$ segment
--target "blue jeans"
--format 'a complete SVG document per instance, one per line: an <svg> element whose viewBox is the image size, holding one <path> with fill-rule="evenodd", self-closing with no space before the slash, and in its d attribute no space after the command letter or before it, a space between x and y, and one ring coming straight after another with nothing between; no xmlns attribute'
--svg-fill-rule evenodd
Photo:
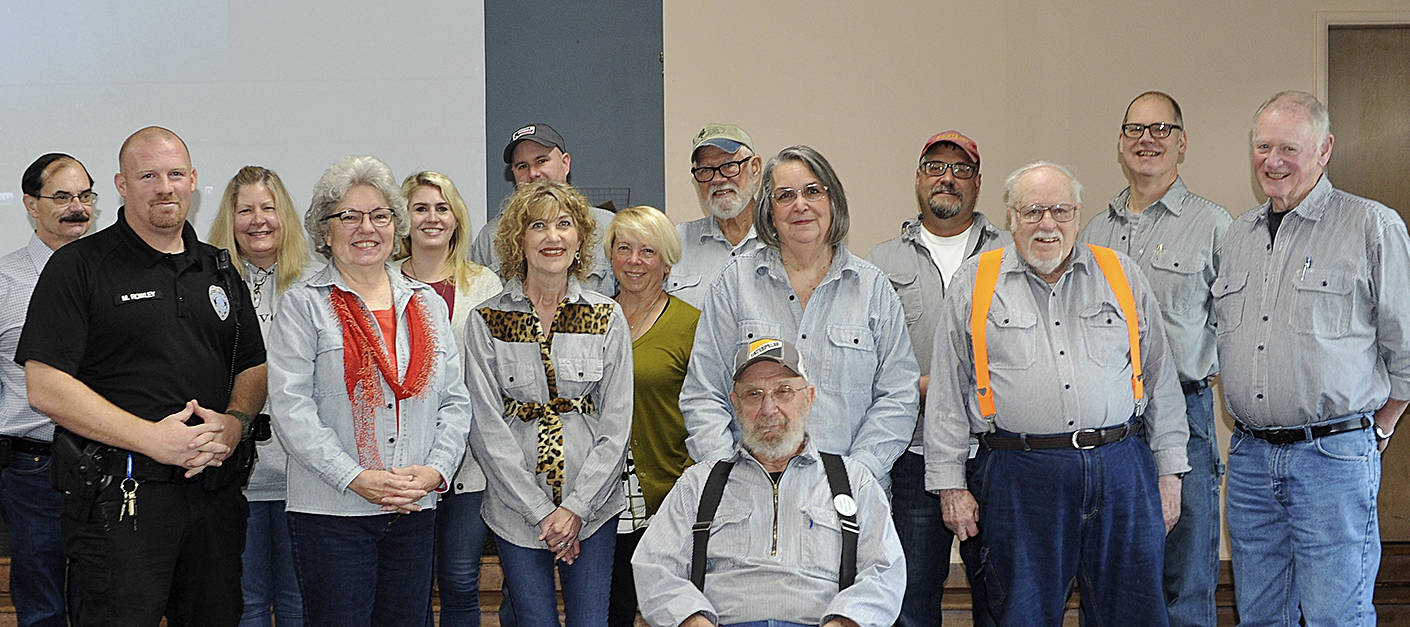
<svg viewBox="0 0 1410 627"><path fill-rule="evenodd" d="M304 612L291 549L284 501L249 501L250 514L247 522L245 548L242 557L243 573L241 583L245 608L240 619L240 627L271 626L271 614L279 627L297 627L303 624Z"/></svg>
<svg viewBox="0 0 1410 627"><path fill-rule="evenodd" d="M1220 527L1219 495L1222 466L1219 458L1211 389L1205 388L1196 393L1185 395L1189 432L1187 455L1191 469L1183 478L1180 520L1166 536L1165 552L1164 591L1171 627L1204 627L1216 624L1215 590L1218 577L1218 551Z"/></svg>
<svg viewBox="0 0 1410 627"><path fill-rule="evenodd" d="M1376 501L1381 477L1381 462L1371 428L1290 444L1276 445L1235 430L1230 446L1227 507L1237 604L1241 625L1297 625L1300 614L1309 627L1328 625L1374 625L1373 586L1381 555Z"/></svg>
<svg viewBox="0 0 1410 627"><path fill-rule="evenodd" d="M49 477L51 458L14 452L12 464L0 473L0 510L11 536L11 558L10 589L19 625L66 625L65 606L66 561L60 526L60 513L63 501L62 494L51 486Z"/></svg>
<svg viewBox="0 0 1410 627"><path fill-rule="evenodd" d="M981 450L971 490L978 496L984 555L984 585L993 617L1002 625L1062 625L1065 604L1074 580L1079 582L1091 625L1125 625L1162 626L1168 623L1161 588L1164 530L1152 453L1143 438L1131 438L1090 450Z"/></svg>
<svg viewBox="0 0 1410 627"><path fill-rule="evenodd" d="M295 563L309 624L335 626L384 625L424 625L428 617L432 575L435 509L414 513L348 517L290 512L287 516Z"/></svg>
<svg viewBox="0 0 1410 627"><path fill-rule="evenodd" d="M487 529L480 512L484 491L443 495L437 506L435 557L436 565L435 573L441 602L440 626L476 626L480 625L481 615L479 600L479 587L481 560L487 535Z"/></svg>
<svg viewBox="0 0 1410 627"><path fill-rule="evenodd" d="M553 573L556 563L563 591L567 627L601 626L607 623L611 579L616 533L612 526L616 522L609 522L586 539L580 540L581 552L573 564L557 563L552 552L546 549L520 547L497 537L497 543L517 626L522 627L555 627L559 625Z"/></svg>
<svg viewBox="0 0 1410 627"><path fill-rule="evenodd" d="M944 586L949 569L953 534L944 524L939 497L924 490L924 456L906 451L897 460L891 470L893 519L906 560L907 582L899 618L897 624L903 627L931 626L941 624ZM981 539L973 538L960 544L960 552L970 584L974 624L979 627L991 624L985 606L980 569ZM967 465L967 475L976 466L972 460Z"/></svg>

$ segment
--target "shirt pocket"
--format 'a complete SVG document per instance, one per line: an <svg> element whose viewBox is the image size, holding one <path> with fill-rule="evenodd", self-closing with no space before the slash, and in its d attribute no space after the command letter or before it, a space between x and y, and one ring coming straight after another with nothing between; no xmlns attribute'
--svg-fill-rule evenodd
<svg viewBox="0 0 1410 627"><path fill-rule="evenodd" d="M673 269L666 281L666 292L673 294L687 290L691 290L699 286L701 279L701 273L686 273Z"/></svg>
<svg viewBox="0 0 1410 627"><path fill-rule="evenodd" d="M347 396L344 351L341 328L327 330L319 330L313 364L314 376L313 397L318 398L333 396Z"/></svg>
<svg viewBox="0 0 1410 627"><path fill-rule="evenodd" d="M1150 263L1154 271L1148 277L1159 302L1172 313L1183 313L1202 308L1208 299L1209 289L1202 283L1199 273L1203 266L1200 255L1193 253L1181 255L1168 254L1159 256Z"/></svg>
<svg viewBox="0 0 1410 627"><path fill-rule="evenodd" d="M986 342L989 358L989 364L991 369L1025 369L1031 367L1036 361L1037 317L1034 313L1001 309L990 309L986 332Z"/></svg>
<svg viewBox="0 0 1410 627"><path fill-rule="evenodd" d="M577 383L585 385L599 381L603 378L604 359L593 357L581 357L579 358L561 358L557 359L556 373L559 380Z"/></svg>
<svg viewBox="0 0 1410 627"><path fill-rule="evenodd" d="M1292 314L1290 324L1298 332L1322 337L1335 338L1344 337L1349 331L1353 305L1351 294L1355 282L1352 273L1341 271L1320 271L1308 269L1297 272L1293 280L1294 292Z"/></svg>
<svg viewBox="0 0 1410 627"><path fill-rule="evenodd" d="M827 385L832 389L851 393L870 392L878 369L878 360L875 336L868 327L855 325L830 325L827 329L828 347L827 372L823 373Z"/></svg>
<svg viewBox="0 0 1410 627"><path fill-rule="evenodd" d="M888 277L904 309L906 322L909 327L919 320L923 312L923 296L917 273L897 272L899 273L888 273Z"/></svg>
<svg viewBox="0 0 1410 627"><path fill-rule="evenodd" d="M1097 365L1106 368L1123 368L1130 360L1130 342L1127 322L1119 306L1108 301L1104 301L1081 313L1081 329L1088 359Z"/></svg>
<svg viewBox="0 0 1410 627"><path fill-rule="evenodd" d="M1211 286L1211 292L1214 299L1214 316L1218 335L1223 335L1233 332L1241 325L1247 294L1246 286L1249 273L1233 273L1225 275L1220 275Z"/></svg>
<svg viewBox="0 0 1410 627"><path fill-rule="evenodd" d="M744 320L740 324L737 346L728 355L726 361L732 358L734 351L756 340L766 338L779 338L781 333L781 325L773 322L758 320Z"/></svg>
<svg viewBox="0 0 1410 627"><path fill-rule="evenodd" d="M754 538L749 525L751 512L746 510L717 512L710 527L709 540L709 547L707 551L707 571L712 570L719 571L741 559L741 556L749 555L755 544L759 542L765 543L765 552L770 538Z"/></svg>
<svg viewBox="0 0 1410 627"><path fill-rule="evenodd" d="M525 361L511 361L506 363L502 361L501 384L509 396L521 400L529 400L534 398L533 393L537 380L536 373L543 370L542 364Z"/></svg>
<svg viewBox="0 0 1410 627"><path fill-rule="evenodd" d="M837 579L841 556L841 529L837 512L831 508L818 506L804 506L802 510L803 518L808 521L808 527L803 530L801 565L803 570L825 580Z"/></svg>

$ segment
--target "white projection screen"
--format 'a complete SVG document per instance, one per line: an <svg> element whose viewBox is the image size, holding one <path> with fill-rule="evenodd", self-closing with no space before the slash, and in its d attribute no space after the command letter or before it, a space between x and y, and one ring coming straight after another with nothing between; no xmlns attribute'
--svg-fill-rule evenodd
<svg viewBox="0 0 1410 627"><path fill-rule="evenodd" d="M120 143L134 130L151 124L171 128L187 141L198 176L198 191L189 219L204 240L227 181L244 164L259 164L277 171L286 184L302 217L314 182L328 165L347 154L370 154L385 161L399 179L417 170L434 169L451 176L468 202L474 229L484 225L486 195L484 17L483 0L394 3L372 0L259 2L230 0L224 2L128 1L27 2L4 0L0 18L0 245L0 254L25 245L33 229L21 203L21 175L34 158L47 152L71 153L88 167L98 193L96 230L112 224L121 203L113 183Z"/></svg>

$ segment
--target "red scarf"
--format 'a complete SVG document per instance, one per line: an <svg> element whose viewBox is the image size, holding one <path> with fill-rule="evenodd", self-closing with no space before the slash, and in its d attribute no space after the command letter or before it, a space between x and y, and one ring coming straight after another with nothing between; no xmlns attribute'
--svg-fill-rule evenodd
<svg viewBox="0 0 1410 627"><path fill-rule="evenodd" d="M384 398L378 376L388 384L398 401L419 395L424 391L433 371L436 339L420 294L415 292L406 308L407 332L409 339L409 364L403 381L397 382L397 365L384 349L380 331L371 317L365 314L361 301L355 294L333 287L329 301L342 327L344 346L344 378L352 409L355 442L360 464L367 469L385 469L380 457L375 425L375 408L384 404Z"/></svg>

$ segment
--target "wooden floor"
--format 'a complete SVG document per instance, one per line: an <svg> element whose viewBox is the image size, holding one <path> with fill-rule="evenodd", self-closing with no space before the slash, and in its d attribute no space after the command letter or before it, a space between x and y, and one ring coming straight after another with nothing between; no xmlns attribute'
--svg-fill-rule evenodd
<svg viewBox="0 0 1410 627"><path fill-rule="evenodd" d="M1410 625L1410 542L1385 545L1375 593L1379 625ZM959 565L952 565L943 600L944 613L943 622L949 626L971 626L969 596L962 569ZM482 626L487 627L499 627L497 612L500 602L499 588L502 581L502 574L496 556L487 556L482 569L481 582ZM1220 584L1217 593L1218 625L1236 625L1236 619L1233 607L1233 593L1229 564L1226 560L1221 565ZM9 597L9 557L0 557L0 627L8 627L18 624ZM1078 601L1074 596L1064 621L1064 626L1077 626L1076 606ZM638 625L646 625L638 618Z"/></svg>

